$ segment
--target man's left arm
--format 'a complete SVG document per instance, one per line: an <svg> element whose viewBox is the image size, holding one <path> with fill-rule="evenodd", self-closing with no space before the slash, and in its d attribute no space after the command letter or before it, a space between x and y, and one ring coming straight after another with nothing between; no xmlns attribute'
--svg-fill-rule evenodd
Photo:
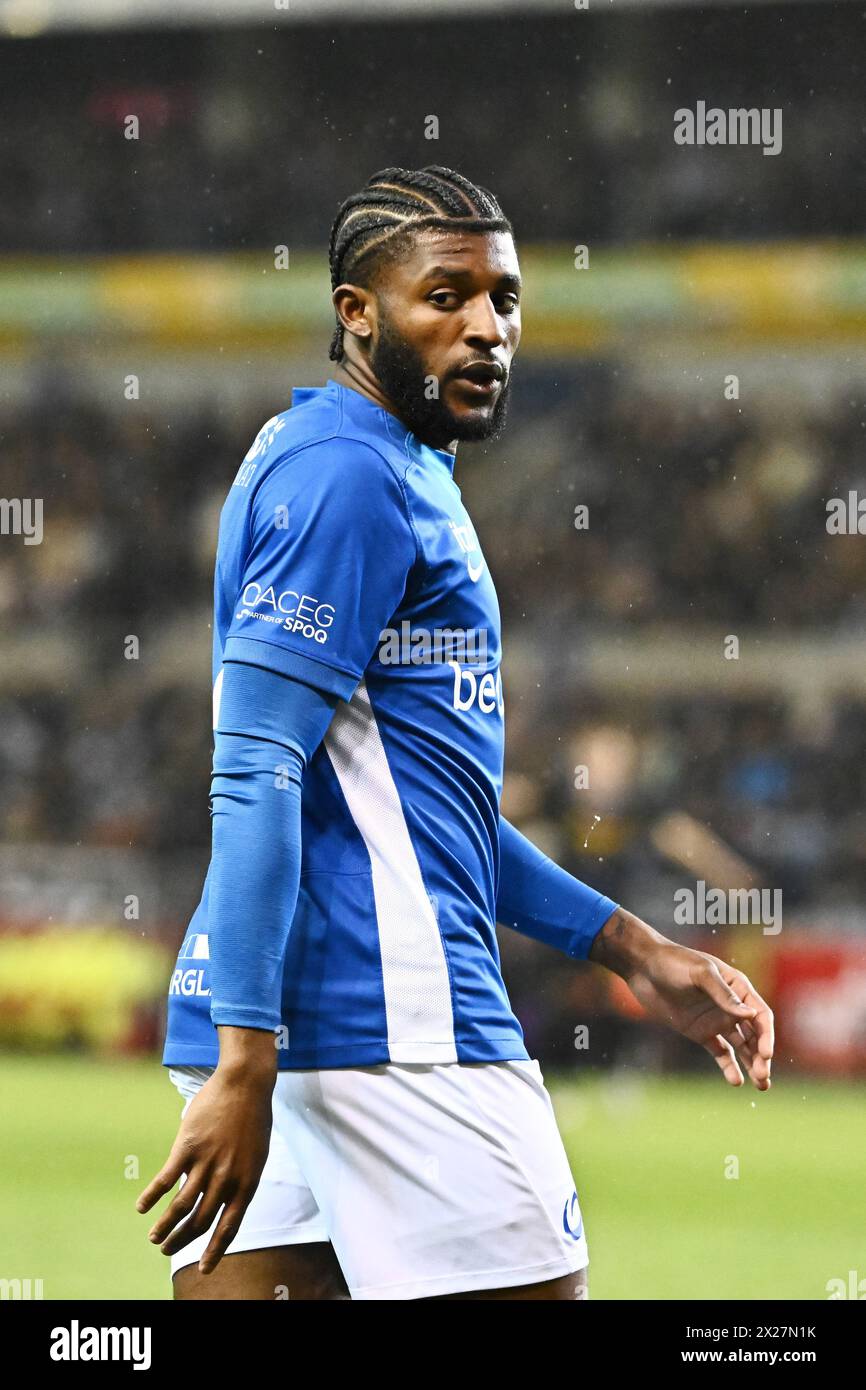
<svg viewBox="0 0 866 1390"><path fill-rule="evenodd" d="M577 959L586 959L597 934L618 908L616 903L577 879L544 854L507 820L499 816L500 871L497 899L497 920L521 933L550 945Z"/></svg>
<svg viewBox="0 0 866 1390"><path fill-rule="evenodd" d="M500 817L500 868L496 920L575 958L591 960L613 971L625 981L650 1018L667 1024L711 1053L730 1085L744 1084L738 1057L758 1090L769 1090L773 1045L773 1016L768 1006L743 973L715 956L685 947L664 937L642 920L558 866L504 818Z"/></svg>

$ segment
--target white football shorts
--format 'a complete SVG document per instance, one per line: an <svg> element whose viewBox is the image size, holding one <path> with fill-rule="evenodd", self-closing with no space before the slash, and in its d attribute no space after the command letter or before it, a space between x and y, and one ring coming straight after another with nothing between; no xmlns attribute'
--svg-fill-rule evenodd
<svg viewBox="0 0 866 1390"><path fill-rule="evenodd" d="M399 1300L536 1283L566 1275L588 1265L587 1245L575 1186L538 1062L517 1060L479 1064L386 1064L368 1067L280 1072L275 1085L270 1149L260 1183L227 1254L304 1242L331 1241L354 1300ZM169 1075L188 1104L211 1073L209 1069L175 1067ZM171 1257L171 1273L198 1260L210 1239L207 1233Z"/></svg>

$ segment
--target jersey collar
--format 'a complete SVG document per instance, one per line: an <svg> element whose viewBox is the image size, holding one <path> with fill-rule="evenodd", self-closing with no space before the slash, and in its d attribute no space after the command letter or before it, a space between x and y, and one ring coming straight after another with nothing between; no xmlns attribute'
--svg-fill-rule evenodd
<svg viewBox="0 0 866 1390"><path fill-rule="evenodd" d="M450 475L454 473L455 455L447 451L433 448L422 441L394 415L366 396L329 378L325 390L341 400L345 417L369 428L373 422L378 420L380 427L385 429L392 438L406 447L410 454L420 462L435 462L446 467ZM293 402L300 392L297 387L293 392ZM312 388L300 388L301 393Z"/></svg>

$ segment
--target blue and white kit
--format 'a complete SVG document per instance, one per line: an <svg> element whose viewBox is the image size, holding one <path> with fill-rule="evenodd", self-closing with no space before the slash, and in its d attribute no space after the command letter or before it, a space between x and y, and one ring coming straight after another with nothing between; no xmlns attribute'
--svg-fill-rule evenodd
<svg viewBox="0 0 866 1390"><path fill-rule="evenodd" d="M276 1029L280 1072L303 1074L287 1093L309 1112L308 1077L344 1070L331 1089L351 1086L353 1074L447 1077L450 1065L469 1078L487 1064L512 1077L515 1064L532 1066L502 981L495 929L497 920L582 959L616 904L556 866L500 815L504 738L500 619L495 588L453 475L454 455L422 444L394 415L359 393L331 380L325 387L294 389L292 407L264 424L240 468L221 514L215 581L213 852L200 903L189 925L171 980L164 1061L179 1077L199 1068L198 1083L218 1061L217 1023ZM358 1269L354 1296L415 1297L427 1284L439 1291L520 1283L528 1267L497 1256L486 1217L478 1270L442 1252L398 1276ZM582 1268L587 1254L576 1200L551 1112L557 1190L542 1221L554 1253L532 1262L544 1271ZM322 1239L323 1219L345 1268L353 1258L330 1195L319 1188L317 1220L302 1234L311 1211L282 1222L284 1240ZM283 1134L297 1160L307 1149ZM194 1242L173 1265L196 1259ZM449 1149L459 1140L461 1100Z"/></svg>

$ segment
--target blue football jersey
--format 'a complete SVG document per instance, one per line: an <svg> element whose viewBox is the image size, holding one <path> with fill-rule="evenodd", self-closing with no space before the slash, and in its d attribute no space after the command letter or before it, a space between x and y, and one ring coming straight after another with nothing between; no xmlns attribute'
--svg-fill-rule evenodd
<svg viewBox="0 0 866 1390"><path fill-rule="evenodd" d="M454 456L421 443L397 418L361 394L330 380L325 387L294 389L291 408L264 424L238 471L221 514L216 568L213 665L214 723L217 728L223 665L231 661L259 664L341 697L330 727L306 769L302 791L302 862L299 894L284 960L280 1067L319 1068L401 1063L482 1062L529 1057L503 984L495 931L504 735L500 617L495 588L453 475ZM165 1064L209 1065L218 1061L218 1038L210 1017L207 880L170 981ZM254 710L246 732L256 733Z"/></svg>

